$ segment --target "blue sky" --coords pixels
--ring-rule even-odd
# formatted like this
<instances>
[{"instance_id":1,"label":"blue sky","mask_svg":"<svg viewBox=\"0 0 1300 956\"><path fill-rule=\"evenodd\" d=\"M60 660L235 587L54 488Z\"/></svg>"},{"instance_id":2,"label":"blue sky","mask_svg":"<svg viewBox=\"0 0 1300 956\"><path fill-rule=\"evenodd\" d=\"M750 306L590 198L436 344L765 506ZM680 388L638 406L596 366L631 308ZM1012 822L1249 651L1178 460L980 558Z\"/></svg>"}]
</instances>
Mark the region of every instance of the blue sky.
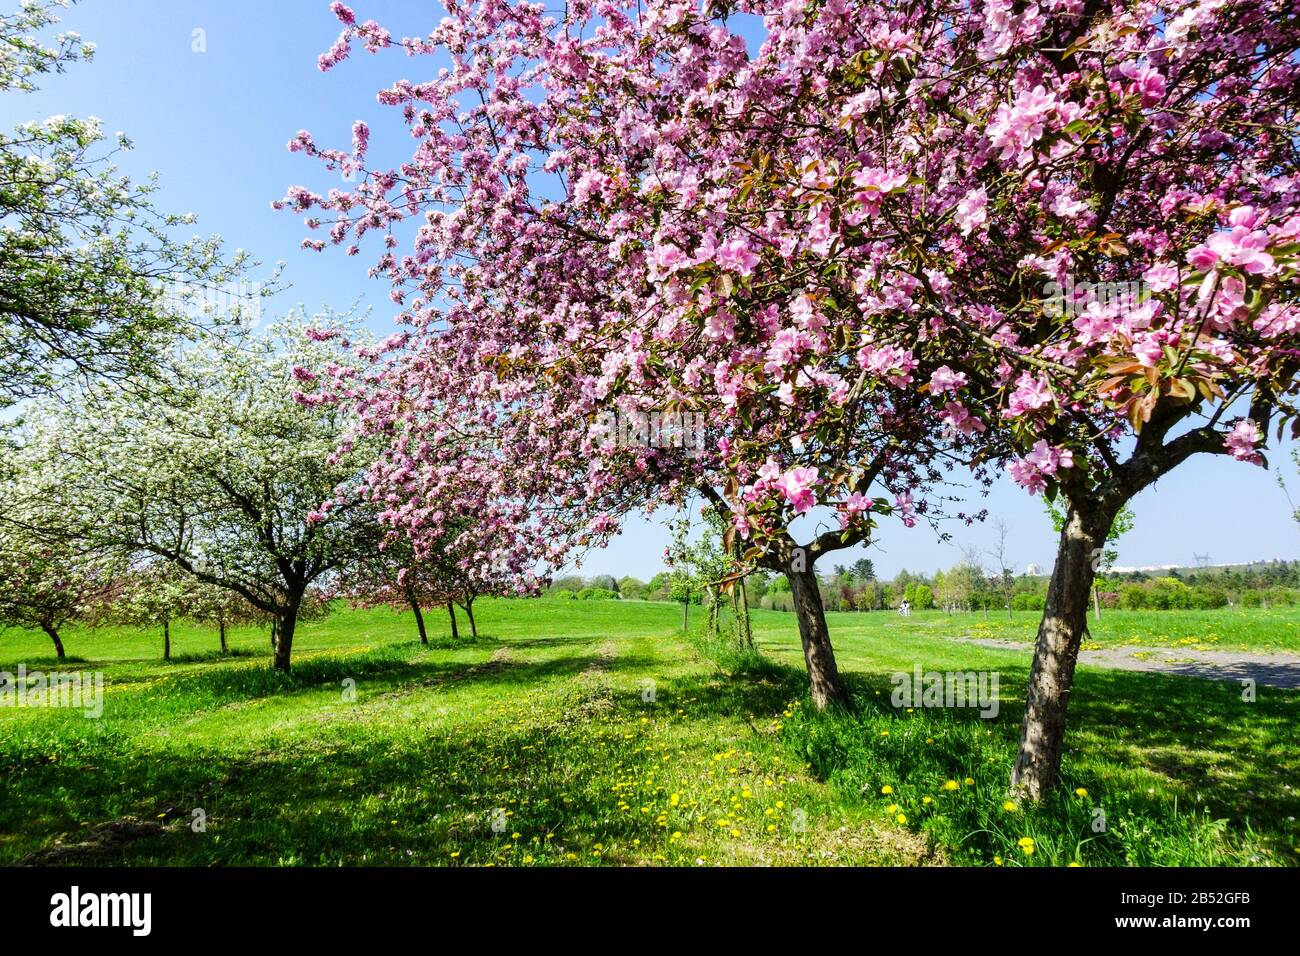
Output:
<instances>
[{"instance_id":1,"label":"blue sky","mask_svg":"<svg viewBox=\"0 0 1300 956\"><path fill-rule=\"evenodd\" d=\"M364 118L372 127L372 160L396 161L409 153L410 143L399 115L375 104L375 92L402 77L421 79L434 64L393 51L373 57L358 48L346 63L323 75L315 61L340 32L325 0L83 0L65 13L63 28L76 31L99 48L94 62L45 79L41 93L0 97L0 123L6 125L59 113L101 117L107 132L126 131L137 147L120 165L134 176L157 170L161 177L160 207L199 215L198 232L222 234L233 248L246 248L267 265L283 259L291 287L270 308L283 312L300 303L311 313L327 306L343 309L357 299L374 309L370 324L381 333L392 329L394 312L381 282L367 278L368 255L347 259L339 249L319 254L299 250L305 231L296 215L272 212L269 204L297 182L319 190L330 185L318 165L286 150L285 145L300 127L311 131L320 145L348 147L352 120ZM1209 553L1216 563L1300 557L1300 534L1274 473L1217 456L1191 461L1135 501L1136 525L1119 543L1120 565L1191 564L1193 553ZM954 543L940 546L924 524L909 530L888 523L869 553L883 577L902 569L932 572L959 559L959 545L992 546L991 526L953 526ZM1001 479L981 504L1009 524L1008 551L1014 565L1049 564L1056 541L1040 502ZM632 574L645 579L659 569L667 535L656 523L637 519L610 548L587 556L580 573ZM376 18L396 36L426 34L442 15L437 3L356 0L352 5L361 18ZM1269 460L1282 468L1300 502L1300 476L1286 451L1274 448ZM842 564L861 554L843 551ZM194 52L200 38L206 51Z\"/></svg>"}]
</instances>

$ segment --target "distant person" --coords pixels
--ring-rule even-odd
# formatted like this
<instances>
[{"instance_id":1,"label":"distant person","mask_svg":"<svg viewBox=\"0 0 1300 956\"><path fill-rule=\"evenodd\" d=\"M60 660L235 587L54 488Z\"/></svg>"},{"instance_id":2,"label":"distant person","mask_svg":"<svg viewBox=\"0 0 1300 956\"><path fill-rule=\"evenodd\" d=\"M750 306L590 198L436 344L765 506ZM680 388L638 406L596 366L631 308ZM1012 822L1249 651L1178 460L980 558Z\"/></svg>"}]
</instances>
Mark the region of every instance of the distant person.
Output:
<instances>
[{"instance_id":1,"label":"distant person","mask_svg":"<svg viewBox=\"0 0 1300 956\"><path fill-rule=\"evenodd\" d=\"M903 600L899 607L899 611L900 615L905 617L910 616L911 609L910 604L907 600Z\"/></svg>"}]
</instances>

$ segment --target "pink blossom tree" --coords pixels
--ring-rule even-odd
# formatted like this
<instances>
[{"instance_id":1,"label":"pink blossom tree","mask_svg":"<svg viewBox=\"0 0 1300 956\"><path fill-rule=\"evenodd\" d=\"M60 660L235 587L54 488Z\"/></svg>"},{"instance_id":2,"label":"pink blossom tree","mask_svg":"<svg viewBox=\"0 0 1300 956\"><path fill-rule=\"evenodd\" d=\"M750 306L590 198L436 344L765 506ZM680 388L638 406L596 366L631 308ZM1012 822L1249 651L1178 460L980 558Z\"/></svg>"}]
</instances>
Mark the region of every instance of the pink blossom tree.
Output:
<instances>
[{"instance_id":1,"label":"pink blossom tree","mask_svg":"<svg viewBox=\"0 0 1300 956\"><path fill-rule=\"evenodd\" d=\"M363 177L356 190L322 195L295 186L281 206L332 215L328 240L356 252L365 233L383 230L385 250L374 272L387 276L413 330L392 338L374 373L329 386L358 410L363 433L388 435L389 452L370 474L375 494L392 503L387 518L419 537L437 533L442 492L469 483L514 530L521 552L556 561L571 544L597 544L629 511L703 494L727 517L727 549L742 540L746 560L790 576L814 699L819 706L849 698L836 668L813 567L820 555L868 540L878 518L890 514L908 524L939 509L923 492L942 479L943 457L969 437L945 432L929 399L912 390L917 361L908 348L882 347L846 363L839 352L851 335L837 289L796 263L818 261L821 237L808 237L804 221L784 221L754 174L746 132L722 111L719 126L704 121L710 106L683 94L708 84L701 58L716 57L729 89L768 82L749 73L742 47L722 26L700 35L681 29L685 10L633 20L612 5L573 7L558 40L555 24L530 4L450 6L450 16L428 40L401 41L413 55L449 50L455 66L424 85L401 81L379 98L401 109L419 145L411 161L395 171L365 169L369 129L358 124L351 152L320 149L304 131L289 146ZM700 423L708 442L626 441L625 422L654 412ZM394 44L383 30L335 4L345 32L321 65L329 69L359 40L374 51ZM819 505L835 507L838 519L809 539L796 539L790 524ZM421 220L413 250L399 257L396 229L408 217ZM635 119L635 131L611 119L622 110ZM574 90L590 91L578 107ZM581 39L588 26L600 41Z\"/></svg>"},{"instance_id":2,"label":"pink blossom tree","mask_svg":"<svg viewBox=\"0 0 1300 956\"><path fill-rule=\"evenodd\" d=\"M514 575L495 562L504 551L491 536L496 526L466 517L444 521L442 540L430 540L427 535L417 535L420 545L418 554L404 528L393 528L374 550L358 559L341 573L334 592L361 606L385 606L412 611L421 643L429 644L423 613L428 607L445 606L449 614L452 639L459 637L455 606L464 608L474 639L479 635L472 607L479 596L537 594L543 580L529 571Z\"/></svg>"},{"instance_id":3,"label":"pink blossom tree","mask_svg":"<svg viewBox=\"0 0 1300 956\"><path fill-rule=\"evenodd\" d=\"M535 3L448 3L448 15L427 38L398 40L335 3L344 31L320 67L336 66L355 45L449 58L431 81L394 83L379 100L402 110L417 148L397 170L366 170L369 129L358 124L351 151L321 149L303 132L290 146L365 177L354 191L291 189L284 204L333 217L317 249L382 232L385 249L376 267L414 328L364 404L373 430L404 428L399 475L453 467L421 446L429 434L464 438L464 427L431 432L420 416L458 401L484 449L520 448L529 478L566 489L556 497L607 532L623 508L700 488L729 513L749 559L790 573L815 700L844 699L819 606L793 567L836 545L865 540L881 515L935 517L934 489L951 462L1003 468L1029 491L1063 496L1068 512L1038 641L1014 786L1037 798L1057 779L1070 683L1084 627L1093 556L1123 503L1196 453L1255 460L1268 425L1291 418L1296 352L1296 12L1286 0L942 0L927 4L841 0L712 4L579 2L550 17ZM703 456L603 453L582 439L583 420L608 407L630 412L665 406L708 412L719 434ZM842 526L797 545L789 521L821 504L837 509ZM732 12L763 20L754 44L732 26ZM412 245L401 254L400 223L418 221ZM420 507L410 485L396 507ZM508 473L498 458L482 476Z\"/></svg>"}]
</instances>

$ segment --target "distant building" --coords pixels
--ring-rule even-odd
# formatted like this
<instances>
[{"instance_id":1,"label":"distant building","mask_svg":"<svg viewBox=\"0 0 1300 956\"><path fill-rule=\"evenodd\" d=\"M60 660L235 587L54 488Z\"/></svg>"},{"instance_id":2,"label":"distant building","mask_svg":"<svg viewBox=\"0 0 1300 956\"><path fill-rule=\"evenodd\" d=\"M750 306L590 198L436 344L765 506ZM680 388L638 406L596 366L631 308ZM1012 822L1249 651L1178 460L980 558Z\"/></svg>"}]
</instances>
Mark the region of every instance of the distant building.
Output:
<instances>
[{"instance_id":1,"label":"distant building","mask_svg":"<svg viewBox=\"0 0 1300 956\"><path fill-rule=\"evenodd\" d=\"M1044 572L1041 566L1033 563L1026 565L1025 574L1029 576L1041 576Z\"/></svg>"}]
</instances>

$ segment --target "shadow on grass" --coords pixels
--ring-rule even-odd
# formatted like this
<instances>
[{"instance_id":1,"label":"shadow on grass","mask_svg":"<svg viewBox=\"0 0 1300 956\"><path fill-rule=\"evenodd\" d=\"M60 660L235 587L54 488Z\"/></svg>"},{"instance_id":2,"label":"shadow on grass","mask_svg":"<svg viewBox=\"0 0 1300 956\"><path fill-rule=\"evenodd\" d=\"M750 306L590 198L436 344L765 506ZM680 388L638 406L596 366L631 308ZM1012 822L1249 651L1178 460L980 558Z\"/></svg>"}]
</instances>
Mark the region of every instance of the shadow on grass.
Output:
<instances>
[{"instance_id":1,"label":"shadow on grass","mask_svg":"<svg viewBox=\"0 0 1300 956\"><path fill-rule=\"evenodd\" d=\"M224 701L315 691L352 677L362 693L355 720L324 719L309 736L271 736L253 756L234 757L213 745L180 740L162 747L126 732L56 740L58 760L30 761L0 742L0 862L223 864L430 864L564 862L587 859L604 847L663 838L644 815L616 813L614 783L647 770L657 758L623 733L645 709L601 680L568 681L585 672L626 679L654 673L663 659L634 655L569 654L542 660L496 656L469 662L430 661L402 644L359 654L313 656L287 675L264 668L239 667L177 676L159 693L194 711ZM888 673L847 673L856 712L811 715L803 669L749 654L721 658L716 671L661 682L663 708L689 703L692 718L740 718L758 731L800 700L780 732L786 745L850 801L903 803L912 825L972 863L1018 852L1016 840L1027 832L1038 839L1039 853L1019 863L1241 863L1263 849L1284 860L1297 798L1282 785L1298 777L1294 733L1300 694L1266 693L1248 705L1232 685L1138 673L1085 670L1076 683L1061 793L1044 807L1008 813L1001 808L1023 708L1024 669L1003 671L1001 714L985 721L973 710L894 710ZM440 686L496 690L515 709L501 720L426 728L407 712L371 705ZM1213 781L1212 814L1228 820L1227 829L1168 809L1166 795L1207 794ZM592 639L558 638L487 643L481 649L592 646ZM557 706L518 693L557 683L564 695ZM62 833L71 848L51 857L30 854ZM1110 815L1111 831L1099 837L1088 829L1098 805ZM208 814L207 832L193 834L187 825L196 806ZM1138 785L1154 773L1166 789L1153 801ZM491 826L496 811L507 814L500 831ZM1072 797L1076 785L1090 790L1088 799ZM881 782L893 784L893 795L881 797Z\"/></svg>"},{"instance_id":2,"label":"shadow on grass","mask_svg":"<svg viewBox=\"0 0 1300 956\"><path fill-rule=\"evenodd\" d=\"M888 673L846 673L856 710L815 714L806 693L806 676L796 668L773 665L782 675L777 682L803 700L781 731L787 743L821 777L866 805L893 805L947 846L963 846L965 862L991 862L996 855L1026 863L1103 862L1112 865L1298 864L1296 816L1300 814L1300 794L1290 782L1300 779L1300 750L1294 730L1300 717L1300 694L1261 688L1255 701L1243 701L1241 686L1195 678L1089 668L1078 672L1072 696L1060 787L1039 806L1003 807L1019 739L1027 672L1022 668L1001 670L999 715L984 720L974 708L893 708ZM1038 837L1038 854L1022 856L1015 840L1030 833Z\"/></svg>"},{"instance_id":3,"label":"shadow on grass","mask_svg":"<svg viewBox=\"0 0 1300 956\"><path fill-rule=\"evenodd\" d=\"M0 862L83 864L148 863L368 864L520 862L518 850L561 863L572 853L589 857L594 843L664 836L640 815L614 815L613 779L656 766L657 757L630 741L617 719L612 689L598 676L621 665L596 655L572 655L538 661L499 660L402 672L485 683L516 708L508 718L477 723L468 734L459 724L417 733L411 717L376 708L372 721L334 721L296 739L273 741L255 755L235 759L207 745L142 755L126 740L55 763L22 767L0 779ZM548 684L558 696L546 709L508 690ZM207 831L197 835L188 828L193 808L204 808ZM507 814L504 831L491 828L495 810ZM630 656L623 665L634 671L648 665L645 660ZM419 685L403 684L386 697L415 692ZM591 681L564 681L584 672L594 675ZM336 676L322 666L314 676Z\"/></svg>"}]
</instances>

